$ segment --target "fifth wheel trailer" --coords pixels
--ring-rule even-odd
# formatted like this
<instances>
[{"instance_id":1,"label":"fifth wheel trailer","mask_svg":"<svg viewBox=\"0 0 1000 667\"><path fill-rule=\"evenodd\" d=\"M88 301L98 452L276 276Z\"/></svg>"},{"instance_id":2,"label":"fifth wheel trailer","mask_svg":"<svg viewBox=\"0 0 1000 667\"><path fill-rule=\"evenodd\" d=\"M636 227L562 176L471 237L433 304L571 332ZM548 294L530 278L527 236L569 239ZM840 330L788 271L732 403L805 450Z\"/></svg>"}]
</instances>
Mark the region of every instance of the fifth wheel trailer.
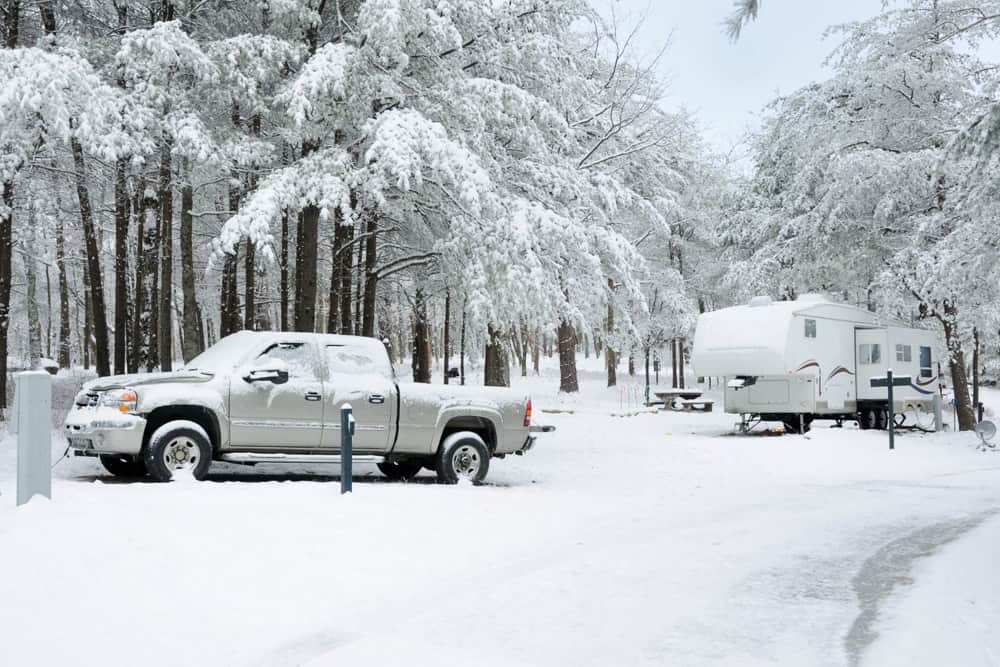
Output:
<instances>
[{"instance_id":1,"label":"fifth wheel trailer","mask_svg":"<svg viewBox=\"0 0 1000 667\"><path fill-rule=\"evenodd\" d=\"M890 367L896 376L910 375L910 385L895 388L891 414L898 415L912 410L931 411L937 380L933 367L934 335L927 331L908 327L857 307L834 302L822 296L805 295L794 301L773 301L766 297L755 298L747 305L706 313L698 318L691 365L698 376L725 378L725 411L748 418L783 422L790 431L807 430L813 419L856 419L862 429L887 427L890 412L885 388L871 388L871 378L883 376Z\"/></svg>"}]
</instances>

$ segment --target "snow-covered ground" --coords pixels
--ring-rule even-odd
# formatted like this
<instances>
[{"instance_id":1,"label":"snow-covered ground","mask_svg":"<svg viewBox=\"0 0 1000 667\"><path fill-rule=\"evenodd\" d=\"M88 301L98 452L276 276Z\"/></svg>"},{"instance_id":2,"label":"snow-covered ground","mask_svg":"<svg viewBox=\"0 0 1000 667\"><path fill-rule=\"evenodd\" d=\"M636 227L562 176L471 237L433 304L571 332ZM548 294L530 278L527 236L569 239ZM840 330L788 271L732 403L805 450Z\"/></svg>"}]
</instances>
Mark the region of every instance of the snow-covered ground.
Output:
<instances>
[{"instance_id":1,"label":"snow-covered ground","mask_svg":"<svg viewBox=\"0 0 1000 667\"><path fill-rule=\"evenodd\" d=\"M650 412L634 406L637 388L604 390L596 359L590 360L579 398L557 397L555 369L514 383L535 393L536 420L559 427L526 456L492 462L489 487L439 486L429 476L408 484L384 482L373 468L359 468L352 496L339 496L336 468L306 472L216 467L209 483L117 483L88 460L58 463L52 498L14 508L13 441L0 443L0 649L3 664L206 665L775 665L997 664L1000 578L993 563L1000 531L1000 457L977 451L972 435L902 435L891 453L884 434L818 426L808 436L733 436L733 416ZM986 398L1000 408L1000 393L990 392Z\"/></svg>"}]
</instances>

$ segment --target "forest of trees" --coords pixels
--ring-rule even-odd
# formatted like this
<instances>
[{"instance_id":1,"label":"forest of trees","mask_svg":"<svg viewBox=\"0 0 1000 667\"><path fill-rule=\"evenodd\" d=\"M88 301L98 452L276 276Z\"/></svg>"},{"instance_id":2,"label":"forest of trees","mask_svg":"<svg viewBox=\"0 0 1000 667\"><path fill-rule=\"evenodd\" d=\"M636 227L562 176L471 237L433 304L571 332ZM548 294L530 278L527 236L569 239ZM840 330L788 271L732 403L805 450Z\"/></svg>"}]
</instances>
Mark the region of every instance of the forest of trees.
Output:
<instances>
[{"instance_id":1,"label":"forest of trees","mask_svg":"<svg viewBox=\"0 0 1000 667\"><path fill-rule=\"evenodd\" d=\"M173 368L222 336L243 328L351 333L387 339L393 355L410 360L415 381L429 381L435 356L455 365L482 359L487 384L508 384L511 366L527 374L542 355L559 355L562 391L577 390L576 351L604 354L611 385L618 369L641 367L647 354L689 337L698 311L737 303L758 292L783 297L820 290L938 330L958 388L1000 328L995 218L1000 114L996 106L998 65L979 56L979 46L1000 37L1000 0L909 0L886 4L878 17L835 29L829 77L773 101L750 145L749 165L711 152L689 114L666 110L668 51L645 55L636 45L638 27L602 18L586 0L75 0L0 0L0 406L7 404L7 366L52 357L63 367L85 365L102 374ZM735 37L758 12L759 1L740 0L740 11L722 27ZM959 391L961 424L971 426L971 399Z\"/></svg>"}]
</instances>

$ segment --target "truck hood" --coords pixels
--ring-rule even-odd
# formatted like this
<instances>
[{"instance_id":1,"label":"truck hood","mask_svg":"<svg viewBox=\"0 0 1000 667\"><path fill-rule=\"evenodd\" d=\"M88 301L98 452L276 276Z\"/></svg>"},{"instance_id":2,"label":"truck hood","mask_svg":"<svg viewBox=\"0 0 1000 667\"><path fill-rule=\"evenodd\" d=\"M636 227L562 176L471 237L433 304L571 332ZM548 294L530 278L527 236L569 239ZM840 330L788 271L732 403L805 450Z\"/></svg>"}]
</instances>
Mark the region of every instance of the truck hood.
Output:
<instances>
[{"instance_id":1,"label":"truck hood","mask_svg":"<svg viewBox=\"0 0 1000 667\"><path fill-rule=\"evenodd\" d=\"M101 377L86 383L83 389L102 391L119 388L175 383L206 383L214 377L211 373L203 371L189 371L181 370L176 372L158 373L146 373Z\"/></svg>"}]
</instances>

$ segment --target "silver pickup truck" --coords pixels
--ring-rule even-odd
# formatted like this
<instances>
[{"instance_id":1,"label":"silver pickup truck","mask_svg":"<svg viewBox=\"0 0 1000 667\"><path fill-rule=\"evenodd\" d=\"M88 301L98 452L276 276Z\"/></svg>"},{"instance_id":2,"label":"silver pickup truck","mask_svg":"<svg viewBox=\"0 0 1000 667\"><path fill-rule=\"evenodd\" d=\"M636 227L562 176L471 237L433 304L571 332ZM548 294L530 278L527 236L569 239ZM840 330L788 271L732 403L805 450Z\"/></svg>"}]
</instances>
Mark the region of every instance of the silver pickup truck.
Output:
<instances>
[{"instance_id":1,"label":"silver pickup truck","mask_svg":"<svg viewBox=\"0 0 1000 667\"><path fill-rule=\"evenodd\" d=\"M398 385L385 348L375 339L335 335L244 331L225 337L177 372L100 378L85 385L63 426L71 450L78 456L97 456L111 474L125 476L148 475L155 480L168 481L181 469L202 480L213 461L253 465L261 463L340 463L340 407L349 402L356 421L352 460L373 462L391 479L409 479L425 468L434 471L442 482L454 483L463 477L477 484L485 479L491 458L524 453L533 447L536 433L553 429L531 425L532 408L529 396L507 389L412 384Z\"/></svg>"}]
</instances>

